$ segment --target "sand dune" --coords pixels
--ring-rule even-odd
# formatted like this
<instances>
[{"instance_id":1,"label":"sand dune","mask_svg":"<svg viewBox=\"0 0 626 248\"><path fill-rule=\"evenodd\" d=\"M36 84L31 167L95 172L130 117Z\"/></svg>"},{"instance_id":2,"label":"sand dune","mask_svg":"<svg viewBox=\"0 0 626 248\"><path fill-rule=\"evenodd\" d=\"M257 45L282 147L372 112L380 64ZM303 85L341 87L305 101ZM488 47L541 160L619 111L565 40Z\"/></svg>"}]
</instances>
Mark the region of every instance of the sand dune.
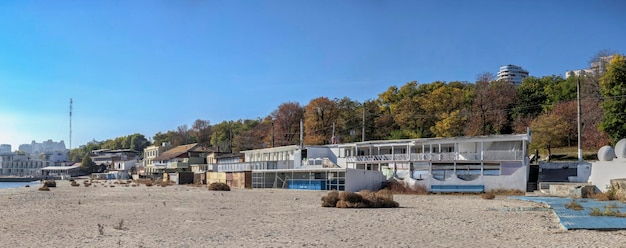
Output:
<instances>
[{"instance_id":1,"label":"sand dune","mask_svg":"<svg viewBox=\"0 0 626 248\"><path fill-rule=\"evenodd\" d=\"M264 190L236 190L228 192L209 191L204 187L180 186L125 187L118 184L113 188L97 184L93 187L71 187L67 181L59 181L57 187L48 192L37 191L37 187L0 190L0 241L4 247L386 247L626 247L626 231L567 231L561 228L554 213L550 211L501 211L513 208L544 207L539 204L498 197L494 200L486 200L474 195L459 196L453 195L396 195L395 199L402 207L393 209L350 209L322 208L320 198L326 193L315 191Z\"/></svg>"}]
</instances>

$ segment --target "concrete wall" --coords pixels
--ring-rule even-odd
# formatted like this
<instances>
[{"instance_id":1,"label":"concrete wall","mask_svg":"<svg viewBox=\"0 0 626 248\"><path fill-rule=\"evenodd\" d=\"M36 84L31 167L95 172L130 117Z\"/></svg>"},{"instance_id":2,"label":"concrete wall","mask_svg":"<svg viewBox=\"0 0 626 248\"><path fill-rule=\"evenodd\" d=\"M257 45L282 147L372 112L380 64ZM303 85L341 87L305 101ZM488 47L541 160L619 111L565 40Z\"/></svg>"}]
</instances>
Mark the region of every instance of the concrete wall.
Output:
<instances>
[{"instance_id":1,"label":"concrete wall","mask_svg":"<svg viewBox=\"0 0 626 248\"><path fill-rule=\"evenodd\" d=\"M606 191L610 184L610 179L615 179L626 178L626 160L617 160L611 161L600 161L592 163L591 168L591 174L589 177L589 183L595 185L600 191L606 192Z\"/></svg>"},{"instance_id":2,"label":"concrete wall","mask_svg":"<svg viewBox=\"0 0 626 248\"><path fill-rule=\"evenodd\" d=\"M528 164L518 169L510 175L506 176L483 176L484 178L485 191L495 190L502 189L520 190L524 192L526 191L528 178Z\"/></svg>"},{"instance_id":3,"label":"concrete wall","mask_svg":"<svg viewBox=\"0 0 626 248\"><path fill-rule=\"evenodd\" d=\"M378 171L372 171L352 169L346 169L345 184L345 191L357 192L364 189L375 191L380 189L384 181L386 181L386 177L382 173Z\"/></svg>"}]
</instances>

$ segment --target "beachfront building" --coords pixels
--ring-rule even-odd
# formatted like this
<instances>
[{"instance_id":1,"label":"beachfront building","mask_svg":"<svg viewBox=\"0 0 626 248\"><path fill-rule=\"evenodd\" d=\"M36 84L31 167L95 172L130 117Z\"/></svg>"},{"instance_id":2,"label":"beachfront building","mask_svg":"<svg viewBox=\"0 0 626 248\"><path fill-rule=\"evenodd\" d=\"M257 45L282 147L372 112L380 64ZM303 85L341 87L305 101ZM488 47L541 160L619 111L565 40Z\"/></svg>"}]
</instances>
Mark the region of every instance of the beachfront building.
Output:
<instances>
[{"instance_id":1,"label":"beachfront building","mask_svg":"<svg viewBox=\"0 0 626 248\"><path fill-rule=\"evenodd\" d=\"M523 80L529 76L529 71L525 70L520 66L513 65L509 64L510 65L501 66L499 71L497 75L498 76L498 80L501 80L508 81L516 85L521 85Z\"/></svg>"},{"instance_id":2,"label":"beachfront building","mask_svg":"<svg viewBox=\"0 0 626 248\"><path fill-rule=\"evenodd\" d=\"M160 155L166 150L171 149L171 145L168 141L159 145L152 145L145 148L144 149L142 164L141 168L138 168L138 174L141 176L149 175L154 172L154 159Z\"/></svg>"},{"instance_id":3,"label":"beachfront building","mask_svg":"<svg viewBox=\"0 0 626 248\"><path fill-rule=\"evenodd\" d=\"M496 135L472 137L437 138L381 141L370 141L339 145L338 163L350 168L381 171L388 179L393 177L403 179L412 184L421 185L434 192L441 191L486 191L498 189L508 189L526 191L529 171L529 160L526 155L527 147L531 140L530 133L514 135Z\"/></svg>"},{"instance_id":4,"label":"beachfront building","mask_svg":"<svg viewBox=\"0 0 626 248\"><path fill-rule=\"evenodd\" d=\"M113 171L114 163L118 161L139 160L139 152L131 149L120 149L116 150L106 149L101 149L97 150L93 150L90 156L93 162L98 165L106 168Z\"/></svg>"},{"instance_id":5,"label":"beachfront building","mask_svg":"<svg viewBox=\"0 0 626 248\"><path fill-rule=\"evenodd\" d=\"M42 175L41 169L48 166L64 166L72 163L68 161L68 153L59 151L57 152L50 152L40 153L36 156L20 151L18 152L0 153L0 175L7 176L22 176L26 177Z\"/></svg>"},{"instance_id":6,"label":"beachfront building","mask_svg":"<svg viewBox=\"0 0 626 248\"><path fill-rule=\"evenodd\" d=\"M163 173L173 173L178 172L191 171L191 165L198 164L206 164L206 158L207 154L212 153L212 149L206 146L196 143L193 144L183 145L175 147L164 152L151 160L153 160L153 166L144 168L147 176L161 175Z\"/></svg>"},{"instance_id":7,"label":"beachfront building","mask_svg":"<svg viewBox=\"0 0 626 248\"><path fill-rule=\"evenodd\" d=\"M218 172L229 172L252 171L252 187L257 188L280 188L329 190L333 189L355 191L363 189L377 190L385 181L394 178L405 180L411 185L420 185L433 192L458 192L471 191L478 192L499 189L508 189L526 191L529 171L529 158L525 155L532 136L528 133L515 135L496 135L472 137L437 138L371 141L317 146L289 146L242 151L245 155L245 162L218 164Z\"/></svg>"}]
</instances>

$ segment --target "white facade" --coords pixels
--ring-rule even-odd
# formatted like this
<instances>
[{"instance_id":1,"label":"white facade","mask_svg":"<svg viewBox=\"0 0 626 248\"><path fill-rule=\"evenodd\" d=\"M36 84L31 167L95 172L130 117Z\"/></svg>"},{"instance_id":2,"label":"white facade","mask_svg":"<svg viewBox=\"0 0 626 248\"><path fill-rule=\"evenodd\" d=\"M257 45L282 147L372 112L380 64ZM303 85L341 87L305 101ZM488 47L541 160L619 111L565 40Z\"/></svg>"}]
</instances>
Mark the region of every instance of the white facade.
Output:
<instances>
[{"instance_id":1,"label":"white facade","mask_svg":"<svg viewBox=\"0 0 626 248\"><path fill-rule=\"evenodd\" d=\"M124 161L116 161L114 164L114 165L113 169L119 171L129 171L133 166L134 168L138 160L128 160Z\"/></svg>"},{"instance_id":2,"label":"white facade","mask_svg":"<svg viewBox=\"0 0 626 248\"><path fill-rule=\"evenodd\" d=\"M502 80L509 81L515 84L516 85L521 85L522 81L529 76L529 72L523 69L522 67L514 65L508 64L510 65L501 66L499 71L498 74L498 80Z\"/></svg>"},{"instance_id":3,"label":"white facade","mask_svg":"<svg viewBox=\"0 0 626 248\"><path fill-rule=\"evenodd\" d=\"M503 189L513 189L526 191L529 171L529 160L526 155L527 147L531 140L530 133L514 135L498 135L474 137L439 138L371 141L320 146L309 146L302 149L298 146L290 146L243 151L245 155L245 163L218 165L218 171L234 171L253 170L253 179L258 176L259 185L265 185L268 179L266 175L270 175L270 182L285 182L293 178L283 177L277 172L272 175L271 171L290 170L296 171L312 170L328 170L339 169L371 172L375 175L351 172L345 174L345 187L349 187L351 183L370 180L359 177L376 178L378 174L383 177L407 179L433 190L442 186L458 186L461 190L465 187L488 190ZM380 184L379 179L372 179L374 184ZM309 180L327 180L316 177ZM332 180L328 179L324 184L328 185ZM264 174L257 176L258 172Z\"/></svg>"}]
</instances>

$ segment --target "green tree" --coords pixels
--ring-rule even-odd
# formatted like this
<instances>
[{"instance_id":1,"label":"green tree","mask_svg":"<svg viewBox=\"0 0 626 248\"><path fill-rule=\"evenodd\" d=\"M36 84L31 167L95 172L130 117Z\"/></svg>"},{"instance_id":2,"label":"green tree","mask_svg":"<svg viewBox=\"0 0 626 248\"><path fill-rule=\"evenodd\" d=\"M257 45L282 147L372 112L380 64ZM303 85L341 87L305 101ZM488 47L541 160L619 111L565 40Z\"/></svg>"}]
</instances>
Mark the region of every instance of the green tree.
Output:
<instances>
[{"instance_id":1,"label":"green tree","mask_svg":"<svg viewBox=\"0 0 626 248\"><path fill-rule=\"evenodd\" d=\"M543 114L534 120L531 124L531 130L533 130L533 141L530 145L530 149L541 149L543 148L548 149L548 154L551 154L550 147L557 147L565 145L568 136L569 124L562 116L554 114Z\"/></svg>"},{"instance_id":2,"label":"green tree","mask_svg":"<svg viewBox=\"0 0 626 248\"><path fill-rule=\"evenodd\" d=\"M157 132L153 137L153 142L155 145L159 145L159 146L163 144L164 143L170 142L170 137L166 134L168 133Z\"/></svg>"},{"instance_id":3,"label":"green tree","mask_svg":"<svg viewBox=\"0 0 626 248\"><path fill-rule=\"evenodd\" d=\"M95 172L97 172L98 168L98 164L97 166L95 162L94 163L90 156L84 156L81 163L80 170L88 174Z\"/></svg>"},{"instance_id":4,"label":"green tree","mask_svg":"<svg viewBox=\"0 0 626 248\"><path fill-rule=\"evenodd\" d=\"M600 128L607 133L613 143L614 143L621 139L626 138L626 120L625 116L626 110L626 61L623 55L616 54L611 60L609 64L606 72L601 78L600 84L601 88L601 92L605 99L601 105L604 112L604 118L600 125Z\"/></svg>"}]
</instances>

